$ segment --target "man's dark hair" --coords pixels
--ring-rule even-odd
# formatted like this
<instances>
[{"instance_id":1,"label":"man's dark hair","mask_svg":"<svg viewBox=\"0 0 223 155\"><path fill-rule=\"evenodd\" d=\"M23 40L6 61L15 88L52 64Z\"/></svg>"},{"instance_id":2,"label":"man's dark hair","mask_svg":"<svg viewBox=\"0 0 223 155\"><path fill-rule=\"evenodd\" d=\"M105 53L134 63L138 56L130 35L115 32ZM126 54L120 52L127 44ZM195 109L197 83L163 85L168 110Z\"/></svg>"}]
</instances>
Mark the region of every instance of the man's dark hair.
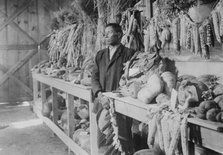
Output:
<instances>
[{"instance_id":1,"label":"man's dark hair","mask_svg":"<svg viewBox=\"0 0 223 155\"><path fill-rule=\"evenodd\" d=\"M122 34L120 35L123 35L122 28L119 24L115 23L109 23L106 25L106 29L108 27L112 27L113 28L115 32L120 33Z\"/></svg>"}]
</instances>

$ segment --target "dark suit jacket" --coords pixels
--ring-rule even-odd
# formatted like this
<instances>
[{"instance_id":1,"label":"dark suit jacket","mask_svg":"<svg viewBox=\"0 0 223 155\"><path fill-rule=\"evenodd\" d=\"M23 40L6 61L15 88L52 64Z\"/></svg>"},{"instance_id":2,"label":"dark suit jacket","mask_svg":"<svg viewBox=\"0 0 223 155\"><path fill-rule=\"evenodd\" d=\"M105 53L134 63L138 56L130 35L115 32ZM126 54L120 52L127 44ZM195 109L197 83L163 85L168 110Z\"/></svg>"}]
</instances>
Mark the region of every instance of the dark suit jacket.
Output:
<instances>
[{"instance_id":1,"label":"dark suit jacket","mask_svg":"<svg viewBox=\"0 0 223 155\"><path fill-rule=\"evenodd\" d=\"M92 74L92 88L94 96L96 97L96 96L99 91L106 92L110 92L117 89L119 86L119 81L121 77L124 72L123 67L124 67L123 63L124 63L131 59L131 58L134 54L134 50L128 48L123 46L124 45L120 45L117 50L113 56L111 60L109 60L109 49L107 48L99 51L97 54L95 59L95 63Z\"/></svg>"}]
</instances>

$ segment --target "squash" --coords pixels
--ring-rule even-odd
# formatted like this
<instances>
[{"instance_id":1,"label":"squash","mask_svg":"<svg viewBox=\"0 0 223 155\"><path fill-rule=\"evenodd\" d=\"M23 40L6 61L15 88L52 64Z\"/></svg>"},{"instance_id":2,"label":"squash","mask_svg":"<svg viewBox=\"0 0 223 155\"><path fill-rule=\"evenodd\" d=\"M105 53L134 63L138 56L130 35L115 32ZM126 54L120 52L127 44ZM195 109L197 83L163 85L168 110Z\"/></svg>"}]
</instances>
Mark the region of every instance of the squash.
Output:
<instances>
[{"instance_id":1,"label":"squash","mask_svg":"<svg viewBox=\"0 0 223 155\"><path fill-rule=\"evenodd\" d=\"M216 121L218 122L222 122L223 124L223 112L219 112L216 116Z\"/></svg>"},{"instance_id":2,"label":"squash","mask_svg":"<svg viewBox=\"0 0 223 155\"><path fill-rule=\"evenodd\" d=\"M223 84L217 84L214 88L213 92L215 96L222 95L223 95Z\"/></svg>"},{"instance_id":3,"label":"squash","mask_svg":"<svg viewBox=\"0 0 223 155\"><path fill-rule=\"evenodd\" d=\"M214 100L218 105L221 109L222 111L223 109L223 95L218 95L220 96L217 96Z\"/></svg>"},{"instance_id":4,"label":"squash","mask_svg":"<svg viewBox=\"0 0 223 155\"><path fill-rule=\"evenodd\" d=\"M153 74L148 80L146 84L139 90L137 97L138 99L147 104L151 103L152 100L159 94L163 91L163 88L164 84L161 78L158 74Z\"/></svg>"},{"instance_id":5,"label":"squash","mask_svg":"<svg viewBox=\"0 0 223 155\"><path fill-rule=\"evenodd\" d=\"M211 108L213 109L208 110L206 114L206 116L207 120L214 121L216 121L216 117L217 115L220 111L220 110L216 108Z\"/></svg>"},{"instance_id":6,"label":"squash","mask_svg":"<svg viewBox=\"0 0 223 155\"><path fill-rule=\"evenodd\" d=\"M176 83L176 76L172 73L168 71L164 72L161 74L161 76L164 82L164 93L165 93L170 96L171 96L171 92L174 87L175 89Z\"/></svg>"},{"instance_id":7,"label":"squash","mask_svg":"<svg viewBox=\"0 0 223 155\"><path fill-rule=\"evenodd\" d=\"M167 95L163 93L161 93L156 97L156 101L157 105L159 105L167 103L169 104L170 102L170 97Z\"/></svg>"},{"instance_id":8,"label":"squash","mask_svg":"<svg viewBox=\"0 0 223 155\"><path fill-rule=\"evenodd\" d=\"M52 110L52 102L46 102L43 104L42 111L42 115L49 118L50 116L50 114Z\"/></svg>"},{"instance_id":9,"label":"squash","mask_svg":"<svg viewBox=\"0 0 223 155\"><path fill-rule=\"evenodd\" d=\"M201 113L205 113L209 110L213 108L218 108L219 110L217 103L215 101L211 100L209 100L201 102L199 106L199 110Z\"/></svg>"}]
</instances>

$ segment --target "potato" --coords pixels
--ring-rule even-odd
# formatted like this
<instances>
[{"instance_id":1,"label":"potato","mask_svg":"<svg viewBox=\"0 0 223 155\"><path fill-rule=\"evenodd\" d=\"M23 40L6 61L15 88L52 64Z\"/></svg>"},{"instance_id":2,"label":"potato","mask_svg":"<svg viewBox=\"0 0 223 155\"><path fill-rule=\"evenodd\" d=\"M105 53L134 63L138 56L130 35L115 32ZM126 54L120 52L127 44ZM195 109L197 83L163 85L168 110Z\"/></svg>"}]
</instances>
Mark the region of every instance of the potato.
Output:
<instances>
[{"instance_id":1,"label":"potato","mask_svg":"<svg viewBox=\"0 0 223 155\"><path fill-rule=\"evenodd\" d=\"M206 112L210 109L215 108L219 108L216 102L212 100L206 100L208 101L204 101L200 103L199 108L202 113Z\"/></svg>"},{"instance_id":2,"label":"potato","mask_svg":"<svg viewBox=\"0 0 223 155\"><path fill-rule=\"evenodd\" d=\"M219 122L223 122L223 112L219 112L216 116L216 121Z\"/></svg>"},{"instance_id":3,"label":"potato","mask_svg":"<svg viewBox=\"0 0 223 155\"><path fill-rule=\"evenodd\" d=\"M213 109L208 110L206 114L206 116L207 120L214 121L216 121L216 117L217 115L220 111L220 110L216 108L211 108Z\"/></svg>"},{"instance_id":4,"label":"potato","mask_svg":"<svg viewBox=\"0 0 223 155\"><path fill-rule=\"evenodd\" d=\"M222 95L223 95L223 85L221 84L217 84L219 85L216 85L213 91L213 92L215 96Z\"/></svg>"},{"instance_id":5,"label":"potato","mask_svg":"<svg viewBox=\"0 0 223 155\"><path fill-rule=\"evenodd\" d=\"M217 96L214 100L218 105L221 109L222 111L223 109L223 95L218 95L220 96Z\"/></svg>"}]
</instances>

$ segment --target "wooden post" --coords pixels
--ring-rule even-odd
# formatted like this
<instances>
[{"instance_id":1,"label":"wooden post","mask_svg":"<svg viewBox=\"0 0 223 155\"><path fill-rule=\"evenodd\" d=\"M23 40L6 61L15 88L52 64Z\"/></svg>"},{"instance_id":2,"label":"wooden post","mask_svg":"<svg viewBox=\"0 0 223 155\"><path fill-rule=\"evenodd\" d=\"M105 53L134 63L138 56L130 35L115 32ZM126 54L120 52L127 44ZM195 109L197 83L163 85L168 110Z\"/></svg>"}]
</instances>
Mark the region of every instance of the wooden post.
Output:
<instances>
[{"instance_id":1,"label":"wooden post","mask_svg":"<svg viewBox=\"0 0 223 155\"><path fill-rule=\"evenodd\" d=\"M67 133L70 138L72 139L74 131L74 124L75 126L74 121L74 105L73 100L74 100L72 95L68 94L67 103L68 101L67 106L67 121L68 129L68 133ZM69 147L68 152L70 154L71 154L71 150Z\"/></svg>"},{"instance_id":2,"label":"wooden post","mask_svg":"<svg viewBox=\"0 0 223 155\"><path fill-rule=\"evenodd\" d=\"M33 105L35 108L36 110L37 106L38 105L36 105L38 101L38 84L37 80L33 79ZM38 108L38 110L39 110L39 109Z\"/></svg>"},{"instance_id":3,"label":"wooden post","mask_svg":"<svg viewBox=\"0 0 223 155\"><path fill-rule=\"evenodd\" d=\"M145 9L147 19L149 19L153 17L153 0L145 0L146 7L146 11Z\"/></svg>"},{"instance_id":4,"label":"wooden post","mask_svg":"<svg viewBox=\"0 0 223 155\"><path fill-rule=\"evenodd\" d=\"M57 95L58 90L57 89L53 87L52 90L53 102L52 100L53 103L52 104L53 118L53 122L57 125L58 125L58 121L57 123L58 119L58 104L57 97L58 93Z\"/></svg>"},{"instance_id":5,"label":"wooden post","mask_svg":"<svg viewBox=\"0 0 223 155\"><path fill-rule=\"evenodd\" d=\"M46 101L46 96L45 85L46 84L42 83L40 85L41 89L40 87L41 97L41 111L43 107L43 105Z\"/></svg>"},{"instance_id":6,"label":"wooden post","mask_svg":"<svg viewBox=\"0 0 223 155\"><path fill-rule=\"evenodd\" d=\"M93 104L92 98L91 96L91 100L89 102L89 108L90 124L90 138L91 150L91 154L93 155L97 155L99 152L97 142L97 138L98 134L97 136L98 130L97 132L98 126L97 128L96 114L92 112L93 106L94 102Z\"/></svg>"}]
</instances>

